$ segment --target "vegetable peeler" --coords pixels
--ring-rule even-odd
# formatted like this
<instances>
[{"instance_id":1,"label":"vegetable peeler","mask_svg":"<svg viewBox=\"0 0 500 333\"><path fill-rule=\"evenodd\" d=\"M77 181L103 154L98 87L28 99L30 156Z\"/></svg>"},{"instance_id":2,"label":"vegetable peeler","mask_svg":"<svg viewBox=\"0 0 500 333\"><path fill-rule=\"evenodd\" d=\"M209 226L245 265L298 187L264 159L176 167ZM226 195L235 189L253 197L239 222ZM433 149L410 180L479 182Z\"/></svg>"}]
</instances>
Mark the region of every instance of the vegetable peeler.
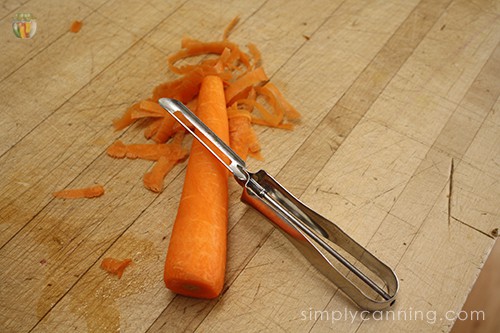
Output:
<instances>
[{"instance_id":1,"label":"vegetable peeler","mask_svg":"<svg viewBox=\"0 0 500 333\"><path fill-rule=\"evenodd\" d=\"M321 272L334 283L361 308L370 311L382 310L393 305L399 288L399 281L394 271L350 237L335 224L308 207L288 191L264 170L253 173L247 170L245 162L192 112L182 103L173 99L161 98L158 103L168 112L233 174L235 179L243 188L241 200L254 208L266 217L277 229L281 231L302 254ZM179 111L197 131L194 131L176 115Z\"/></svg>"}]
</instances>

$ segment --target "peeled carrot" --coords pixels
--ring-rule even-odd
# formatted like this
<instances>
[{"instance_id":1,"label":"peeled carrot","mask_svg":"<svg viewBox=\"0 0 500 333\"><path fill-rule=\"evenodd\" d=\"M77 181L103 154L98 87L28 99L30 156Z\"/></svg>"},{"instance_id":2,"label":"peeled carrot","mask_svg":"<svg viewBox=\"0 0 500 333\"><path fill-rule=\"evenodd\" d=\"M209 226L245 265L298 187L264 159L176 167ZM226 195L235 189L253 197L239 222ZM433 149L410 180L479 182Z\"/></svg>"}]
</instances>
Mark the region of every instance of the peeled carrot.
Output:
<instances>
[{"instance_id":1,"label":"peeled carrot","mask_svg":"<svg viewBox=\"0 0 500 333\"><path fill-rule=\"evenodd\" d=\"M104 258L100 265L100 267L109 273L113 274L118 276L119 280L121 278L126 267L127 267L132 263L131 259L118 260L113 258Z\"/></svg>"},{"instance_id":2,"label":"peeled carrot","mask_svg":"<svg viewBox=\"0 0 500 333\"><path fill-rule=\"evenodd\" d=\"M197 141L193 141L182 194L167 253L164 272L164 280L167 287L176 293L193 297L210 299L218 296L222 290L224 280L226 257L226 241L228 210L228 180L226 168ZM216 76L207 76L203 81L199 95L197 113L199 118L223 140L229 142L227 113L222 80Z\"/></svg>"},{"instance_id":3,"label":"peeled carrot","mask_svg":"<svg viewBox=\"0 0 500 333\"><path fill-rule=\"evenodd\" d=\"M58 191L53 193L53 196L57 198L68 198L66 199L75 198L91 198L98 197L104 194L104 187L101 185L95 185L97 186L86 187L88 188L69 189Z\"/></svg>"}]
</instances>

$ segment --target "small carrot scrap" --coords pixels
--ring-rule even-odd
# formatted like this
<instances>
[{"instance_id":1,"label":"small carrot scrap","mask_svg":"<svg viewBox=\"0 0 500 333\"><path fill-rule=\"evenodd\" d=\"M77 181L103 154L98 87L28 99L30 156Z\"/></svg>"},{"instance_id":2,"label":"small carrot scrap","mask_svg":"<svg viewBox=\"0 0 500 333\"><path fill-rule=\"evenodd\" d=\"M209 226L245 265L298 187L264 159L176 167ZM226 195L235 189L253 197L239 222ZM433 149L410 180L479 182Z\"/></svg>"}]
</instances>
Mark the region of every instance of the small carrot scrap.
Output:
<instances>
[{"instance_id":1,"label":"small carrot scrap","mask_svg":"<svg viewBox=\"0 0 500 333\"><path fill-rule=\"evenodd\" d=\"M123 274L125 269L132 263L132 259L128 259L120 260L108 257L103 259L100 265L101 268L107 272L114 275L117 275L119 279L121 278Z\"/></svg>"},{"instance_id":2,"label":"small carrot scrap","mask_svg":"<svg viewBox=\"0 0 500 333\"><path fill-rule=\"evenodd\" d=\"M163 184L164 178L169 171L174 167L177 162L177 159L170 159L162 155L153 167L151 171L145 174L143 180L145 187L149 189L154 192L159 193L163 190Z\"/></svg>"},{"instance_id":3,"label":"small carrot scrap","mask_svg":"<svg viewBox=\"0 0 500 333\"><path fill-rule=\"evenodd\" d=\"M171 115L166 115L162 120L154 136L153 135L153 140L157 143L163 143L167 141L175 132L175 126L177 122L176 121Z\"/></svg>"},{"instance_id":4,"label":"small carrot scrap","mask_svg":"<svg viewBox=\"0 0 500 333\"><path fill-rule=\"evenodd\" d=\"M133 144L125 145L122 141L118 140L111 145L107 150L108 155L115 158L143 159L147 160L156 161L162 156L167 156L173 154L177 154L179 149L182 149L178 145L166 144Z\"/></svg>"},{"instance_id":5,"label":"small carrot scrap","mask_svg":"<svg viewBox=\"0 0 500 333\"><path fill-rule=\"evenodd\" d=\"M233 19L228 25L225 29L223 33L223 40L227 40L229 36L229 35L234 28L238 23L240 19L239 15L233 18Z\"/></svg>"},{"instance_id":6,"label":"small carrot scrap","mask_svg":"<svg viewBox=\"0 0 500 333\"><path fill-rule=\"evenodd\" d=\"M287 117L294 120L299 119L301 116L299 112L290 104L279 90L272 82L269 82L263 87L268 89L274 96Z\"/></svg>"},{"instance_id":7,"label":"small carrot scrap","mask_svg":"<svg viewBox=\"0 0 500 333\"><path fill-rule=\"evenodd\" d=\"M58 191L53 193L53 196L57 198L64 198L68 199L77 198L91 198L98 197L104 194L104 188L101 184L85 188L69 189Z\"/></svg>"},{"instance_id":8,"label":"small carrot scrap","mask_svg":"<svg viewBox=\"0 0 500 333\"><path fill-rule=\"evenodd\" d=\"M78 33L81 29L83 25L83 22L81 21L76 21L78 20L74 21L73 21L70 28L70 32L74 33Z\"/></svg>"},{"instance_id":9,"label":"small carrot scrap","mask_svg":"<svg viewBox=\"0 0 500 333\"><path fill-rule=\"evenodd\" d=\"M226 260L226 242L228 211L228 173L223 165L197 141L193 141L185 178L183 190L171 236L166 259L164 273L164 280L167 288L179 294L194 297L211 299L217 297L223 288ZM222 80L216 76L207 76L203 81L198 100L198 116L209 128L225 142L229 142L228 121Z\"/></svg>"}]
</instances>

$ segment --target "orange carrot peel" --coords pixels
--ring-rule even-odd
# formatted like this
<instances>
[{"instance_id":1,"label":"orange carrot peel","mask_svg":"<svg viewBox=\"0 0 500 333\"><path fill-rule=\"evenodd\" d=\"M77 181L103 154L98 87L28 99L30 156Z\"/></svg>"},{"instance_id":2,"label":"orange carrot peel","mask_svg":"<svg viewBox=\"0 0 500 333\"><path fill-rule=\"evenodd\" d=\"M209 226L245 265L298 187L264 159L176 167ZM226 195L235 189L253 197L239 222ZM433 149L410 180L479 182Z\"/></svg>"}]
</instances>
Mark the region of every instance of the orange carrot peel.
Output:
<instances>
[{"instance_id":1,"label":"orange carrot peel","mask_svg":"<svg viewBox=\"0 0 500 333\"><path fill-rule=\"evenodd\" d=\"M55 192L53 194L54 197L59 198L71 199L78 198L91 198L98 197L104 194L104 188L101 184L85 188L67 189Z\"/></svg>"},{"instance_id":2,"label":"orange carrot peel","mask_svg":"<svg viewBox=\"0 0 500 333\"><path fill-rule=\"evenodd\" d=\"M73 21L70 28L70 32L74 33L78 33L81 29L83 25L83 22L81 21Z\"/></svg>"},{"instance_id":3,"label":"orange carrot peel","mask_svg":"<svg viewBox=\"0 0 500 333\"><path fill-rule=\"evenodd\" d=\"M121 278L123 274L125 269L132 263L132 259L116 260L118 259L110 258L104 258L101 263L100 266L101 268L111 274L116 275L117 275L119 279Z\"/></svg>"}]
</instances>

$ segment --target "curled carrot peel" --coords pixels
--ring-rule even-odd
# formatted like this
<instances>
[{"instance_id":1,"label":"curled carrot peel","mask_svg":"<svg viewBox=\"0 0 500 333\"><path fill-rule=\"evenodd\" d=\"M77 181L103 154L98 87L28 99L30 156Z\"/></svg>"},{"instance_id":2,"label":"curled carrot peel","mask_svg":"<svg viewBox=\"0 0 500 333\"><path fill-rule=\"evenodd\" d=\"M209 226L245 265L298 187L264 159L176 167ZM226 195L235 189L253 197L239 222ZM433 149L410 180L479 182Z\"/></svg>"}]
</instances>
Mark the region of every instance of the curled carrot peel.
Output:
<instances>
[{"instance_id":1,"label":"curled carrot peel","mask_svg":"<svg viewBox=\"0 0 500 333\"><path fill-rule=\"evenodd\" d=\"M57 198L64 198L68 199L79 198L91 198L98 197L104 194L104 187L101 185L96 185L90 187L73 189L69 189L58 191L53 193L53 196Z\"/></svg>"},{"instance_id":2,"label":"curled carrot peel","mask_svg":"<svg viewBox=\"0 0 500 333\"><path fill-rule=\"evenodd\" d=\"M230 102L234 102L233 99L236 95L245 89L261 83L269 79L268 78L264 71L263 67L260 67L252 71L246 73L239 78L234 82L229 85L226 89L226 101Z\"/></svg>"},{"instance_id":3,"label":"curled carrot peel","mask_svg":"<svg viewBox=\"0 0 500 333\"><path fill-rule=\"evenodd\" d=\"M254 43L247 43L248 53L228 38L240 20L236 16L224 30L221 40L209 41L201 41L188 37L182 38L180 50L169 56L167 62L169 70L179 76L175 79L157 85L153 90L151 96L130 106L121 117L113 121L114 129L122 130L136 123L144 128L144 138L153 143L129 144L117 141L108 148L108 155L117 158L139 158L154 161L154 165L144 178L144 186L154 192L161 192L163 186L162 181L166 175L174 166L186 157L182 153L182 143L172 146L172 142L178 133L184 131L183 127L172 118L157 102L159 98L171 98L179 100L197 114L200 90L205 77L218 77L222 83L229 128L229 144L245 161L248 156L262 160L261 147L254 129L255 124L279 129L292 130L301 114L288 102L277 86L271 83L262 65L262 54ZM184 124L190 124L187 120L181 119Z\"/></svg>"},{"instance_id":4,"label":"curled carrot peel","mask_svg":"<svg viewBox=\"0 0 500 333\"><path fill-rule=\"evenodd\" d=\"M125 113L123 114L121 118L118 118L113 120L113 124L115 128L115 130L121 130L129 126L135 122L137 120L132 118L132 113L133 115L134 110L139 109L139 107L140 103L135 103L127 109Z\"/></svg>"},{"instance_id":5,"label":"curled carrot peel","mask_svg":"<svg viewBox=\"0 0 500 333\"><path fill-rule=\"evenodd\" d=\"M184 159L187 155L187 150L183 149L181 145L185 132L183 131L178 131L171 144L172 145L177 145L176 149L172 149L171 153L167 155L160 156L158 160L153 167L149 172L145 174L143 180L145 187L154 192L158 193L162 192L164 179L167 174L179 161Z\"/></svg>"},{"instance_id":6,"label":"curled carrot peel","mask_svg":"<svg viewBox=\"0 0 500 333\"><path fill-rule=\"evenodd\" d=\"M117 275L119 279L121 278L123 274L125 269L132 263L132 259L128 259L120 260L112 258L104 258L101 263L100 266L101 268L111 274L116 275Z\"/></svg>"}]
</instances>

